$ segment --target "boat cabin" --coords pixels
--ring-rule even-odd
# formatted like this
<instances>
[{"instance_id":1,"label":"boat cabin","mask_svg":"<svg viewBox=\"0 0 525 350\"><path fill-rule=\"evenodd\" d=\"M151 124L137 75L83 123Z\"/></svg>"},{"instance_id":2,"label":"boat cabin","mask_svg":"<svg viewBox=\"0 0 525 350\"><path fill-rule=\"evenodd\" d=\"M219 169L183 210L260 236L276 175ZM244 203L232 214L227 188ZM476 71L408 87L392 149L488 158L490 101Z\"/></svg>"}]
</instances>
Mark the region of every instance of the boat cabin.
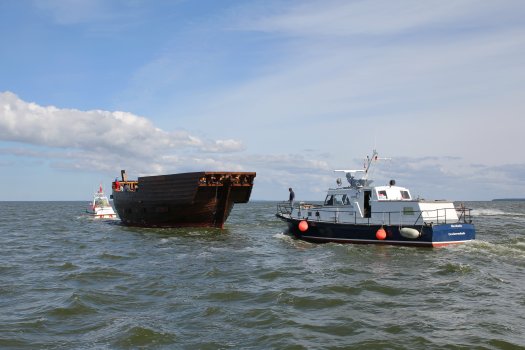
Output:
<instances>
[{"instance_id":1,"label":"boat cabin","mask_svg":"<svg viewBox=\"0 0 525 350\"><path fill-rule=\"evenodd\" d=\"M94 198L94 206L97 207L109 207L111 206L106 196L99 196Z\"/></svg>"},{"instance_id":2,"label":"boat cabin","mask_svg":"<svg viewBox=\"0 0 525 350\"><path fill-rule=\"evenodd\" d=\"M376 186L378 187L364 188L362 190L366 199L367 196L369 200L386 201L411 201L412 198L408 189L403 187L395 186ZM351 198L358 198L360 191L356 191L351 188L342 188L338 189L329 189L326 197L324 203L325 206L338 206L351 205Z\"/></svg>"},{"instance_id":3,"label":"boat cabin","mask_svg":"<svg viewBox=\"0 0 525 350\"><path fill-rule=\"evenodd\" d=\"M291 216L302 217L306 219L315 219L319 221L362 223L371 224L399 224L409 222L413 223L454 221L458 220L457 214L452 202L436 201L427 201L413 198L408 188L395 185L395 181L391 180L389 184L380 186L354 186L333 188L329 189L322 205L300 205L297 211L292 211ZM372 182L368 180L368 185Z\"/></svg>"}]
</instances>

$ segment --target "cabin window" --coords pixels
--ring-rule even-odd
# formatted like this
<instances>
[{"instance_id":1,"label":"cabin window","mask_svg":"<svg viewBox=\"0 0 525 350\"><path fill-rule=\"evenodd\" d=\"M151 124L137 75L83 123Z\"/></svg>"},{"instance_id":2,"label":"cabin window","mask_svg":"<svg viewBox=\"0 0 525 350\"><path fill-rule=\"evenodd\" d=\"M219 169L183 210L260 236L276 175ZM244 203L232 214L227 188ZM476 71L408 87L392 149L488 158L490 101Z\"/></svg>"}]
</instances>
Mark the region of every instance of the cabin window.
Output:
<instances>
[{"instance_id":1,"label":"cabin window","mask_svg":"<svg viewBox=\"0 0 525 350\"><path fill-rule=\"evenodd\" d=\"M414 215L414 209L411 207L404 207L403 210L403 215Z\"/></svg>"},{"instance_id":2,"label":"cabin window","mask_svg":"<svg viewBox=\"0 0 525 350\"><path fill-rule=\"evenodd\" d=\"M348 205L349 203L348 199L346 194L337 194L333 196L334 200L334 205Z\"/></svg>"},{"instance_id":3,"label":"cabin window","mask_svg":"<svg viewBox=\"0 0 525 350\"><path fill-rule=\"evenodd\" d=\"M378 191L378 199L383 200L388 199L386 190L382 190Z\"/></svg>"},{"instance_id":4,"label":"cabin window","mask_svg":"<svg viewBox=\"0 0 525 350\"><path fill-rule=\"evenodd\" d=\"M108 200L104 198L105 199L101 198L97 198L96 200L95 198L95 205L99 207L102 206L109 206L109 204Z\"/></svg>"},{"instance_id":5,"label":"cabin window","mask_svg":"<svg viewBox=\"0 0 525 350\"><path fill-rule=\"evenodd\" d=\"M404 199L410 199L410 195L408 191L406 191L402 190L401 193L401 197Z\"/></svg>"},{"instance_id":6,"label":"cabin window","mask_svg":"<svg viewBox=\"0 0 525 350\"><path fill-rule=\"evenodd\" d=\"M327 195L326 199L325 200L324 205L331 206L329 205L334 205L334 202L333 195Z\"/></svg>"}]
</instances>

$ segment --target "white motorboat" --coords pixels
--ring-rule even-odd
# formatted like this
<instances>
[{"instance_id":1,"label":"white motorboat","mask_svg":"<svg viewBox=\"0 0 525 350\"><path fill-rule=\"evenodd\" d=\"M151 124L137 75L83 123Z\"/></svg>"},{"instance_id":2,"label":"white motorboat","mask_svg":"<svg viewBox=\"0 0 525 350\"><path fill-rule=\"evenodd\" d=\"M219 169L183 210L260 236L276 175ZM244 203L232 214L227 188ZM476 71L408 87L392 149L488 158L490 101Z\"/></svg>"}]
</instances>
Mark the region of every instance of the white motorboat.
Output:
<instances>
[{"instance_id":1,"label":"white motorboat","mask_svg":"<svg viewBox=\"0 0 525 350\"><path fill-rule=\"evenodd\" d=\"M94 194L93 199L88 205L86 212L95 218L116 218L117 216L107 197L105 196L101 184L98 191Z\"/></svg>"},{"instance_id":2,"label":"white motorboat","mask_svg":"<svg viewBox=\"0 0 525 350\"><path fill-rule=\"evenodd\" d=\"M432 201L413 198L408 188L397 186L393 179L388 185L371 186L372 181L368 177L371 165L379 159L375 149L371 158L367 157L364 170L335 170L345 174L350 186L343 186L341 179L337 180L338 187L329 189L324 203L320 205L304 203L291 207L289 203L279 203L276 216L287 223L289 233L300 239L314 242L371 243L416 246L429 246L433 247L461 243L475 239L475 229L471 219L470 210L462 205L455 207L454 202L443 200Z\"/></svg>"}]
</instances>

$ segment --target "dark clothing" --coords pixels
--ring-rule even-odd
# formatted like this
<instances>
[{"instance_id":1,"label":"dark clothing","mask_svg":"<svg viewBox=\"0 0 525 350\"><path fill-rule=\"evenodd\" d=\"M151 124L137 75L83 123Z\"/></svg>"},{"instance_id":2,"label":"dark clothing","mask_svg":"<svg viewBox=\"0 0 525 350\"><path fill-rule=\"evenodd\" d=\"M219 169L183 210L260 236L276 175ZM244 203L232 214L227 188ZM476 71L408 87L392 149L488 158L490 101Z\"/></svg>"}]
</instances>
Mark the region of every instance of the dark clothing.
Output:
<instances>
[{"instance_id":1,"label":"dark clothing","mask_svg":"<svg viewBox=\"0 0 525 350\"><path fill-rule=\"evenodd\" d=\"M290 192L289 198L289 202L293 203L292 202L294 201L295 195L292 189Z\"/></svg>"}]
</instances>

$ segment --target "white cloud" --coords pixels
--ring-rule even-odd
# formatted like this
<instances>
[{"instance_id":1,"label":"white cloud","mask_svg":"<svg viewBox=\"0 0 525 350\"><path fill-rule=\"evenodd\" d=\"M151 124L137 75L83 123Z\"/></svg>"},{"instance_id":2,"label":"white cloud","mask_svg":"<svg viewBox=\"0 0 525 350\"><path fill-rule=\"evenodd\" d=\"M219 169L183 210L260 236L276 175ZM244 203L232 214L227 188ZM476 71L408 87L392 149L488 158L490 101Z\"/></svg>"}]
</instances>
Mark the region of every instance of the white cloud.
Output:
<instances>
[{"instance_id":1,"label":"white cloud","mask_svg":"<svg viewBox=\"0 0 525 350\"><path fill-rule=\"evenodd\" d=\"M383 0L353 1L335 0L325 1L304 1L297 3L291 3L277 14L252 14L247 18L238 23L238 29L281 33L286 35L305 36L323 36L336 37L358 35L385 35L390 36L409 31L440 27L469 27L473 18L478 21L491 22L498 20L503 16L519 21L519 15L515 13L509 13L504 9L508 5L523 9L523 3L519 1L481 2L474 0L461 0L450 2L435 0L428 0L424 2L416 0L395 1Z\"/></svg>"},{"instance_id":2,"label":"white cloud","mask_svg":"<svg viewBox=\"0 0 525 350\"><path fill-rule=\"evenodd\" d=\"M212 144L206 145L208 146L203 147L203 151L212 152L236 152L244 149L242 143L236 140L230 139L226 139L228 140L217 140Z\"/></svg>"},{"instance_id":3,"label":"white cloud","mask_svg":"<svg viewBox=\"0 0 525 350\"><path fill-rule=\"evenodd\" d=\"M156 127L149 119L124 112L118 111L112 112L99 110L83 111L72 109L62 109L52 106L45 107L23 101L14 94L9 92L0 93L0 139L6 141L12 141L61 149L74 149L94 155L100 154L121 157L132 157L136 159L151 159L185 150L200 152L233 152L244 150L241 142L233 139L225 140L204 140L185 131L168 132Z\"/></svg>"}]
</instances>

